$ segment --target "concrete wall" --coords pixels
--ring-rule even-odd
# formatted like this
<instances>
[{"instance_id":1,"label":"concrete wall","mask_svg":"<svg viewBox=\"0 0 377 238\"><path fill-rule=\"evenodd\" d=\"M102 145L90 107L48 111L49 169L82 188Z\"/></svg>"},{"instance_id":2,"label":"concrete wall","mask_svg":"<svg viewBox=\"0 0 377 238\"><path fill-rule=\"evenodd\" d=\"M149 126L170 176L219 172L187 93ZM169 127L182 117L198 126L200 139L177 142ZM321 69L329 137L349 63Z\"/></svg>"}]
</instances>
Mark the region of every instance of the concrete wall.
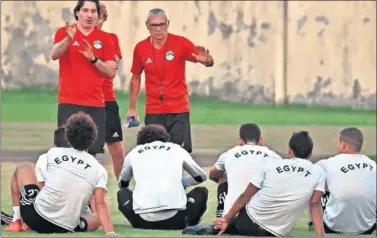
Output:
<instances>
[{"instance_id":1,"label":"concrete wall","mask_svg":"<svg viewBox=\"0 0 377 238\"><path fill-rule=\"evenodd\" d=\"M289 2L286 8L283 2L248 2L162 1L156 2L112 1L108 3L109 18L103 30L118 33L124 59L115 81L116 88L127 90L133 47L139 41L147 37L148 33L144 24L147 11L155 6L166 9L171 21L170 32L186 36L196 44L208 47L217 62L214 68L206 68L198 64L187 63L187 78L191 93L214 96L224 99L255 103L270 103L287 101L294 103L318 103L330 105L342 105L373 108L376 104L376 47L376 15L375 2ZM72 19L73 1L7 1L1 3L2 86L10 88L32 86L56 88L58 64L49 58L54 32L67 21Z\"/></svg>"}]
</instances>

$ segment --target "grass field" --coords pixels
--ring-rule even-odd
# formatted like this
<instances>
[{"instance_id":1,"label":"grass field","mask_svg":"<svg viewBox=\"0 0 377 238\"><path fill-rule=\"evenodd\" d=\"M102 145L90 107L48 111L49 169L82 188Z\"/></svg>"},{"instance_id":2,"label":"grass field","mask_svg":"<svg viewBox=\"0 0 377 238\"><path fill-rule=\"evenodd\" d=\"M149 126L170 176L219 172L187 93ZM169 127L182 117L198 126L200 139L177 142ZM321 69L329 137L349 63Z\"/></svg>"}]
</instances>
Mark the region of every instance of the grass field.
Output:
<instances>
[{"instance_id":1,"label":"grass field","mask_svg":"<svg viewBox=\"0 0 377 238\"><path fill-rule=\"evenodd\" d=\"M376 155L376 111L353 110L342 108L311 107L299 106L278 106L252 105L224 102L206 98L194 97L191 101L192 112L191 117L194 149L195 153L204 154L215 157L221 151L233 145L237 139L238 128L240 124L247 122L254 122L262 125L262 130L266 141L275 150L285 154L287 141L292 132L303 129L308 129L315 141L315 155L327 155L334 152L336 135L340 129L346 126L356 126L361 127L366 138L365 147L366 153ZM2 151L24 151L28 153L32 151L43 151L50 147L52 131L55 127L57 107L56 100L56 92L41 92L31 90L27 91L1 91L2 106L1 115L1 143ZM112 218L116 230L122 236L154 236L163 237L180 236L180 232L156 231L139 230L131 228L121 213L117 211L116 198L116 187L111 168L107 166L109 173L109 191L107 196L111 209ZM9 195L9 179L16 163L2 162L1 167L1 204L2 210L11 213L11 205ZM211 223L215 217L216 197L216 184L207 180L204 184L210 191L207 211L204 216L203 223ZM289 236L300 237L313 237L315 233L307 230L307 216L305 212L300 218ZM137 129L124 130L125 138L125 145L128 151L134 144ZM121 111L121 115L124 115L128 105L128 95L118 92L117 96ZM138 111L142 119L144 114L144 96L138 101ZM103 236L102 230L93 233L79 234L71 234L68 236ZM42 236L34 233L25 233L13 234L3 233L3 236L38 236ZM329 235L329 237L345 237L341 236Z\"/></svg>"},{"instance_id":2,"label":"grass field","mask_svg":"<svg viewBox=\"0 0 377 238\"><path fill-rule=\"evenodd\" d=\"M116 184L115 179L112 175L111 167L107 167L109 174L109 190L107 197L111 210L111 218L115 226L115 230L123 237L135 236L162 237L174 237L180 236L180 231L163 231L143 230L131 228L129 224L123 216L117 209L116 194ZM1 202L3 211L11 212L11 206L9 198L9 179L15 167L15 163L6 163L2 164L1 179ZM217 188L216 184L210 181L206 181L203 185L209 189L209 199L207 205L208 208L204 216L202 223L210 225L215 218L216 198L216 192ZM315 235L314 231L308 231L307 226L308 215L305 211L298 220L289 236L300 237L314 237ZM97 236L103 236L103 232L99 230L100 231L79 234L79 233L67 235L59 235L59 237L82 236L92 237ZM3 232L3 236L29 237L34 236L42 237L47 235L40 235L35 233L24 232L15 234ZM338 235L328 235L328 237L345 237ZM54 236L53 234L48 236ZM363 237L362 235L357 237Z\"/></svg>"},{"instance_id":3,"label":"grass field","mask_svg":"<svg viewBox=\"0 0 377 238\"><path fill-rule=\"evenodd\" d=\"M247 121L251 121L266 125L344 125L367 126L376 126L376 111L368 110L369 111L343 108L331 108L315 106L311 107L299 106L284 106L262 105L255 105L225 102L207 98L193 97L191 100L192 113L191 114L191 123L203 125L212 124L234 124L238 125ZM1 92L2 104L2 114L1 116L3 121L56 121L57 106L56 101L56 92L20 91L8 91L6 90ZM128 95L118 92L117 97L121 112L124 116L128 107ZM138 111L142 119L144 118L144 106L145 98L141 95L138 104Z\"/></svg>"}]
</instances>

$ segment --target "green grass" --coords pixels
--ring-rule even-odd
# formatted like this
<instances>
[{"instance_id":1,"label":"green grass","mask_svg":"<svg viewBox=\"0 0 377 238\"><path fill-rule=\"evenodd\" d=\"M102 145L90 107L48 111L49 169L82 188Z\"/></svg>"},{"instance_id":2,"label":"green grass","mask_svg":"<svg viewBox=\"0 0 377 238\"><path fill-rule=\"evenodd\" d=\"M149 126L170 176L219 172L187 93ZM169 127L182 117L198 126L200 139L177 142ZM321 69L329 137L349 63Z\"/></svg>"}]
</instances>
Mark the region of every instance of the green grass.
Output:
<instances>
[{"instance_id":1,"label":"green grass","mask_svg":"<svg viewBox=\"0 0 377 238\"><path fill-rule=\"evenodd\" d=\"M309 107L305 106L297 106L255 105L220 101L210 98L198 97L191 97L191 122L194 124L241 124L247 122L253 122L268 125L343 125L366 126L376 126L376 110L364 110L341 108L333 108L318 106ZM56 92L52 91L48 92L44 91L26 90L19 91L15 90L5 90L1 92L2 104L2 111L1 116L3 121L56 121L57 108L56 97ZM117 91L117 96L122 118L128 108L128 95ZM142 93L138 102L138 112L143 120L144 115L144 108L145 98Z\"/></svg>"},{"instance_id":2,"label":"green grass","mask_svg":"<svg viewBox=\"0 0 377 238\"><path fill-rule=\"evenodd\" d=\"M115 179L112 175L112 171L111 167L107 166L109 174L109 187L107 195L108 202L110 206L111 219L115 227L116 232L123 237L127 236L152 237L180 237L180 231L160 231L133 229L130 225L119 211L117 211L116 192L117 191L116 186ZM12 212L9 188L10 186L10 179L16 165L12 163L1 163L1 210L11 214ZM215 218L216 198L217 185L213 182L207 181L202 185L209 189L209 198L207 204L207 210L204 215L202 223L205 224L212 224L212 222ZM20 233L6 233L2 231L2 237L33 237L31 236L40 237L70 237L74 236L81 237L99 237L104 235L103 231L99 230L95 232L79 233L64 235L53 234L49 235L42 235L35 233L26 232ZM299 237L315 237L314 231L308 231L307 226L308 216L306 212L304 212L297 221L292 231L288 236ZM328 237L346 237L342 235L328 235ZM358 238L365 237L371 237L369 236L357 236Z\"/></svg>"}]
</instances>

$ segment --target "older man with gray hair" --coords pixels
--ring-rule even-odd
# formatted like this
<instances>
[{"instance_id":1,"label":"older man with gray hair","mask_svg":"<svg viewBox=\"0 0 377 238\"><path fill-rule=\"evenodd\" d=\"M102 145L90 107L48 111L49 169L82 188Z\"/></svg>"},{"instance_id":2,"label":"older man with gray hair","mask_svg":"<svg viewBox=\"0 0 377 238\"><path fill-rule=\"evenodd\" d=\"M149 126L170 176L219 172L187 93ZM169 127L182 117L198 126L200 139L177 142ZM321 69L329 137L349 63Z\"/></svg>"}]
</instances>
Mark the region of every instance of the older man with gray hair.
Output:
<instances>
[{"instance_id":1,"label":"older man with gray hair","mask_svg":"<svg viewBox=\"0 0 377 238\"><path fill-rule=\"evenodd\" d=\"M198 62L208 67L214 66L214 61L207 49L201 46L196 46L189 40L185 37L168 33L169 21L164 9L155 8L149 11L146 21L146 26L150 33L148 37L137 44L134 49L132 67L131 69L132 77L130 81L130 99L129 110L127 114L127 121L131 118L138 120L138 116L136 107L141 81L141 74L145 70L146 84L145 90L146 94L146 109L145 124L158 124L164 126L168 132L172 142L180 145L190 153L192 152L190 122L190 109L188 93L185 74L185 61L195 62L194 63Z\"/></svg>"}]
</instances>

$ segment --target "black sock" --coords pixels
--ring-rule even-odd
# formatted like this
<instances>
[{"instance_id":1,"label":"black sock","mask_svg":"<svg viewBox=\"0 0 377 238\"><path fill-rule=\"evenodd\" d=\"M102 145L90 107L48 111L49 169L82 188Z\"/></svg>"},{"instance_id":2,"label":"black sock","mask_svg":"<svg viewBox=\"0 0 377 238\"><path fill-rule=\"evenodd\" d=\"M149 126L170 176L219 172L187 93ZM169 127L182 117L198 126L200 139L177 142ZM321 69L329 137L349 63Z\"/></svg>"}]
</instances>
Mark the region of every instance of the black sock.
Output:
<instances>
[{"instance_id":1,"label":"black sock","mask_svg":"<svg viewBox=\"0 0 377 238\"><path fill-rule=\"evenodd\" d=\"M228 184L226 181L225 183L219 184L217 191L217 200L216 217L218 218L222 217L223 214L225 198L227 194L228 188Z\"/></svg>"}]
</instances>

